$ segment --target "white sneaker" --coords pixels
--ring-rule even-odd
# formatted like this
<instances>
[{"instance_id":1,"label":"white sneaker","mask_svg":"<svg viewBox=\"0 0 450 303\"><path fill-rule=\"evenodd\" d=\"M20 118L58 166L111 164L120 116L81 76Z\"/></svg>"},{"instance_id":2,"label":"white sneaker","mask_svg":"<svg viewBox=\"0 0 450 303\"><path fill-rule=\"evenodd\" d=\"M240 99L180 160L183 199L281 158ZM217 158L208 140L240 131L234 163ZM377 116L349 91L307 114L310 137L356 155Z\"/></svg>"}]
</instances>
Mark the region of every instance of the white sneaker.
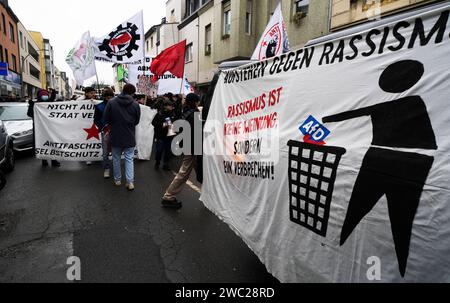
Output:
<instances>
[{"instance_id":1,"label":"white sneaker","mask_svg":"<svg viewBox=\"0 0 450 303\"><path fill-rule=\"evenodd\" d=\"M122 185L121 181L115 181L115 186L119 187L120 186Z\"/></svg>"},{"instance_id":2,"label":"white sneaker","mask_svg":"<svg viewBox=\"0 0 450 303\"><path fill-rule=\"evenodd\" d=\"M135 187L133 183L130 183L126 185L126 186L129 192L130 191L134 191L135 189Z\"/></svg>"},{"instance_id":3,"label":"white sneaker","mask_svg":"<svg viewBox=\"0 0 450 303\"><path fill-rule=\"evenodd\" d=\"M104 172L104 177L105 179L109 179L110 177L110 170L108 169L107 168Z\"/></svg>"}]
</instances>

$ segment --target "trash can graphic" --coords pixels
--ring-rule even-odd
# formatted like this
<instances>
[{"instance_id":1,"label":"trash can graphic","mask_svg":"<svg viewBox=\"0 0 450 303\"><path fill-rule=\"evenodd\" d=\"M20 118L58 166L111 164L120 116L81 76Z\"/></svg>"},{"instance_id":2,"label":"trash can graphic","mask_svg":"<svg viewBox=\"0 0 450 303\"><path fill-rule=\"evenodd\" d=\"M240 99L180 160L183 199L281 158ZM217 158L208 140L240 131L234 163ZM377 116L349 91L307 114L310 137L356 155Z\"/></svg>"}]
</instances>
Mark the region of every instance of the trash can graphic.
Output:
<instances>
[{"instance_id":1,"label":"trash can graphic","mask_svg":"<svg viewBox=\"0 0 450 303\"><path fill-rule=\"evenodd\" d=\"M289 149L289 176L290 198L290 217L291 221L304 227L324 237L326 237L332 199L337 172L337 169L342 157L346 153L346 149L338 147L323 146L290 140L288 143Z\"/></svg>"}]
</instances>

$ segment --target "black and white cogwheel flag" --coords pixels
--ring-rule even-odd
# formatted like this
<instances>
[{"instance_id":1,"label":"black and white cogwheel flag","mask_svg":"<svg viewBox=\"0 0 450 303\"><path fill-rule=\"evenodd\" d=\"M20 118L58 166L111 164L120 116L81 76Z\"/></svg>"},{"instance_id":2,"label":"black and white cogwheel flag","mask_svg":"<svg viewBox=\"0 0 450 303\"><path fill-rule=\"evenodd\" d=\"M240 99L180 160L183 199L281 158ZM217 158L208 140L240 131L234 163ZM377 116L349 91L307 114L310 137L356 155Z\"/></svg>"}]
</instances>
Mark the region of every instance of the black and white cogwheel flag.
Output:
<instances>
[{"instance_id":1,"label":"black and white cogwheel flag","mask_svg":"<svg viewBox=\"0 0 450 303\"><path fill-rule=\"evenodd\" d=\"M94 38L96 47L96 52L95 56L97 60L116 63L133 64L140 62L144 57L144 41L145 39L143 23L143 13L142 11L118 26L108 34L100 38Z\"/></svg>"}]
</instances>

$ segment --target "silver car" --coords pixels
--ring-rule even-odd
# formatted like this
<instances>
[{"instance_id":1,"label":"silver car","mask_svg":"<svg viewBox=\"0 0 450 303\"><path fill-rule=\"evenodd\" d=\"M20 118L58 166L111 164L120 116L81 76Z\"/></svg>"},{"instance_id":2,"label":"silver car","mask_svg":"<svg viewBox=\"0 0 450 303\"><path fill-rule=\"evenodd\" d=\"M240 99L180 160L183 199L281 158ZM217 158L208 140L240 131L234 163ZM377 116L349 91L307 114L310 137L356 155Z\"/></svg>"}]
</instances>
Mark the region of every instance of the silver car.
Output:
<instances>
[{"instance_id":1,"label":"silver car","mask_svg":"<svg viewBox=\"0 0 450 303\"><path fill-rule=\"evenodd\" d=\"M0 174L2 170L6 172L12 171L14 169L15 159L13 149L13 143L11 137L7 134L6 130L2 121L0 119ZM4 186L5 179L2 173L0 176L0 183Z\"/></svg>"},{"instance_id":2,"label":"silver car","mask_svg":"<svg viewBox=\"0 0 450 303\"><path fill-rule=\"evenodd\" d=\"M14 151L18 152L31 151L34 147L34 143L33 122L31 118L27 116L28 107L28 103L0 103L0 120L2 120L6 131L13 141L13 145Z\"/></svg>"}]
</instances>

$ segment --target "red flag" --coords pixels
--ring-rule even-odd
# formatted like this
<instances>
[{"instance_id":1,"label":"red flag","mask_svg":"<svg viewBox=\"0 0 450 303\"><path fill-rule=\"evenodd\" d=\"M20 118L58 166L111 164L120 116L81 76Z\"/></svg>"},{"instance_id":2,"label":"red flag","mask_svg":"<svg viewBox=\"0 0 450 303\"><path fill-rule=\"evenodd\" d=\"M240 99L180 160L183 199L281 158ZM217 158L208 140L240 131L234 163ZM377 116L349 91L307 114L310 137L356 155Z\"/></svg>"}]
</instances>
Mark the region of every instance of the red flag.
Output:
<instances>
[{"instance_id":1,"label":"red flag","mask_svg":"<svg viewBox=\"0 0 450 303\"><path fill-rule=\"evenodd\" d=\"M167 72L171 72L175 77L183 79L184 75L185 56L186 46L186 40L183 41L168 48L161 52L157 57L153 59L150 69L154 75L154 79L158 79L156 78L162 76Z\"/></svg>"}]
</instances>

